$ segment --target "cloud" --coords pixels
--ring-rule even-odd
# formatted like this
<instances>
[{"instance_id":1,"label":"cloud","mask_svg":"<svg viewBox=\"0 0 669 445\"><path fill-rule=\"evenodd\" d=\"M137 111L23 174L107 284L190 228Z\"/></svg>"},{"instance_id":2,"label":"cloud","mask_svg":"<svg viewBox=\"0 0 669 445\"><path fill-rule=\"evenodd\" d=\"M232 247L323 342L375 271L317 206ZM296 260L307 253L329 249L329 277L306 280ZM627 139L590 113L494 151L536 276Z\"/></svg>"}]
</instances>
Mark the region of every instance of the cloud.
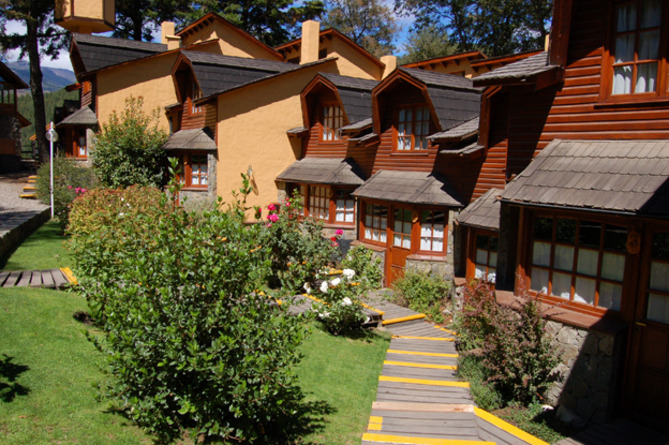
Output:
<instances>
[{"instance_id":1,"label":"cloud","mask_svg":"<svg viewBox=\"0 0 669 445\"><path fill-rule=\"evenodd\" d=\"M69 53L66 48L58 53L57 58L53 60L49 57L42 56L41 61L41 66L44 67L68 69L72 71L72 65L69 57ZM24 34L26 31L25 25L18 21L8 21L6 24L6 34ZM20 55L20 50L10 50L3 53L8 62L17 61ZM25 59L27 61L27 55Z\"/></svg>"}]
</instances>

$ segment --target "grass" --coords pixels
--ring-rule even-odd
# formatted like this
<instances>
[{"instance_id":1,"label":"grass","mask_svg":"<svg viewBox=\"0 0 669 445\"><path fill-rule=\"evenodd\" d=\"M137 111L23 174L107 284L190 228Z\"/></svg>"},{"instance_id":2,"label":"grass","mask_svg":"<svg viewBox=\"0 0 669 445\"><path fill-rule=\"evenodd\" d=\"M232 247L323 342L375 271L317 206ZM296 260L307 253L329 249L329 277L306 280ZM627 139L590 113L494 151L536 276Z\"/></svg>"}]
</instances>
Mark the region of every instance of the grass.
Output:
<instances>
[{"instance_id":1,"label":"grass","mask_svg":"<svg viewBox=\"0 0 669 445\"><path fill-rule=\"evenodd\" d=\"M72 263L71 255L65 244L66 237L61 234L60 227L53 219L43 225L21 244L21 245L9 258L3 267L3 262L0 258L0 267L4 270L35 270L52 269L62 267L71 267Z\"/></svg>"},{"instance_id":2,"label":"grass","mask_svg":"<svg viewBox=\"0 0 669 445\"><path fill-rule=\"evenodd\" d=\"M104 365L102 358L85 336L86 327L72 318L74 312L88 309L85 302L77 293L30 288L0 289L0 435L3 445L64 443L71 444L152 444L153 440L120 415L107 412L105 403L96 401L95 383L104 379L100 367ZM375 333L357 340L332 336L315 327L302 348L305 358L296 370L301 385L310 401L323 402L334 411L326 415L321 428L303 439L305 444L358 444L368 420L389 338Z\"/></svg>"},{"instance_id":3,"label":"grass","mask_svg":"<svg viewBox=\"0 0 669 445\"><path fill-rule=\"evenodd\" d=\"M52 444L57 443L80 444L151 444L152 440L122 417L105 412L105 405L96 401L94 384L102 378L100 369L101 357L84 335L84 327L72 318L73 312L86 309L86 302L76 294L44 289L12 288L0 290L0 413L0 436L3 444Z\"/></svg>"},{"instance_id":4,"label":"grass","mask_svg":"<svg viewBox=\"0 0 669 445\"><path fill-rule=\"evenodd\" d=\"M376 397L378 377L381 373L384 356L389 344L390 336L372 333L365 338L355 340L344 337L336 337L315 328L301 349L305 357L297 368L300 384L311 401L324 401L336 411L326 418L323 430L316 432L305 438L308 443L340 445L359 444L361 437L367 426L372 404Z\"/></svg>"}]
</instances>

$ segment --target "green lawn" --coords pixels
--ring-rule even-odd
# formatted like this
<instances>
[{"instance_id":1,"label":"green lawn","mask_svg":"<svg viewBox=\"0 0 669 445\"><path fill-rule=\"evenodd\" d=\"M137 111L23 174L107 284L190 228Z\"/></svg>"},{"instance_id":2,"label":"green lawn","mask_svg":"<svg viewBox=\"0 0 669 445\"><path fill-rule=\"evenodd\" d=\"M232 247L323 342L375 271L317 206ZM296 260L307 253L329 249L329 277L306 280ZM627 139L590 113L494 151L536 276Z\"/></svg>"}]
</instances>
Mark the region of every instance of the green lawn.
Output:
<instances>
[{"instance_id":1,"label":"green lawn","mask_svg":"<svg viewBox=\"0 0 669 445\"><path fill-rule=\"evenodd\" d=\"M101 357L84 335L85 327L71 317L75 311L86 310L86 302L75 293L31 288L0 289L0 435L2 444L151 444L153 440L121 416L105 412L106 405L95 400L96 390L93 385L103 378L100 369ZM389 338L374 334L367 339L353 340L329 335L315 328L302 348L305 358L297 370L301 385L311 401L323 402L332 412L326 415L323 428L304 438L304 443L323 444L358 444L367 422Z\"/></svg>"},{"instance_id":2,"label":"green lawn","mask_svg":"<svg viewBox=\"0 0 669 445\"><path fill-rule=\"evenodd\" d=\"M72 266L72 260L70 253L66 247L66 239L60 232L60 227L55 221L51 220L45 224L36 231L27 239L22 244L10 257L4 266L0 260L0 267L4 270L38 270Z\"/></svg>"}]
</instances>

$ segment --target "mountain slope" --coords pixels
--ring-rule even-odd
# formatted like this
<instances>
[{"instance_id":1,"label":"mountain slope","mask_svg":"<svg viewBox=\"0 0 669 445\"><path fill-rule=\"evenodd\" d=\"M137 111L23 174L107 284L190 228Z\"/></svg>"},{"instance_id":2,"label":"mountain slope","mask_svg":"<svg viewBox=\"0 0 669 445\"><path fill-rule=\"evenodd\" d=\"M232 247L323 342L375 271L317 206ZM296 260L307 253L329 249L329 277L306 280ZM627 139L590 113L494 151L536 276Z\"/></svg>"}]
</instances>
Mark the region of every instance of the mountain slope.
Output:
<instances>
[{"instance_id":1,"label":"mountain slope","mask_svg":"<svg viewBox=\"0 0 669 445\"><path fill-rule=\"evenodd\" d=\"M49 92L56 91L77 81L73 72L69 70L57 68L42 67L43 79L42 85L43 85L44 92ZM17 62L9 62L5 64L23 80L28 85L30 80L29 63L26 61L19 61Z\"/></svg>"}]
</instances>

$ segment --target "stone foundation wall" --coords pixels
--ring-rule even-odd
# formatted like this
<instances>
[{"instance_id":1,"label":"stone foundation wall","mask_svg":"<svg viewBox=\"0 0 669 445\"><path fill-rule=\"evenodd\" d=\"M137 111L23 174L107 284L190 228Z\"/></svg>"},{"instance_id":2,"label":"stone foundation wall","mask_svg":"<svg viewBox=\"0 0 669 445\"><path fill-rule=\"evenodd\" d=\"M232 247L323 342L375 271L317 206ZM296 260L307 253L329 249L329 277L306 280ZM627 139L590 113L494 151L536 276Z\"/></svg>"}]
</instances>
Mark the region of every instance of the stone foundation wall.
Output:
<instances>
[{"instance_id":1,"label":"stone foundation wall","mask_svg":"<svg viewBox=\"0 0 669 445\"><path fill-rule=\"evenodd\" d=\"M405 269L421 273L430 274L443 278L445 280L453 280L453 264L447 261L436 261L413 259L407 258Z\"/></svg>"}]
</instances>

